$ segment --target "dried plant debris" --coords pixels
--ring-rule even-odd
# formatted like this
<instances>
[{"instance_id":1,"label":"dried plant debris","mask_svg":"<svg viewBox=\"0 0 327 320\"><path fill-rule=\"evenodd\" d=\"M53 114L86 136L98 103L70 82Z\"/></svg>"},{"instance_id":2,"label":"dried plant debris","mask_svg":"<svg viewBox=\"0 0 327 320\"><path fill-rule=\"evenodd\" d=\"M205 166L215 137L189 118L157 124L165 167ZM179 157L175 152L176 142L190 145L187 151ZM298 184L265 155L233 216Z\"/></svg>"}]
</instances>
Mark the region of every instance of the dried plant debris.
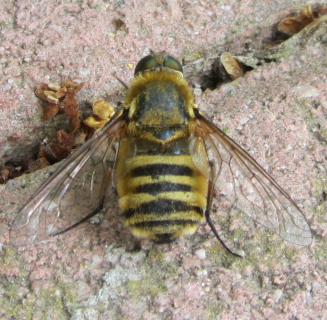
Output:
<instances>
[{"instance_id":1,"label":"dried plant debris","mask_svg":"<svg viewBox=\"0 0 327 320\"><path fill-rule=\"evenodd\" d=\"M278 30L288 35L292 36L300 31L313 22L318 19L322 16L327 14L327 5L324 5L317 9L318 10L313 11L311 5L306 5L301 11L298 17L290 17L286 18L280 22L278 26Z\"/></svg>"},{"instance_id":2,"label":"dried plant debris","mask_svg":"<svg viewBox=\"0 0 327 320\"><path fill-rule=\"evenodd\" d=\"M243 64L236 59L229 53L226 52L222 54L220 58L222 65L223 63L224 68L228 75L232 80L234 80L244 75L244 71Z\"/></svg>"},{"instance_id":3,"label":"dried plant debris","mask_svg":"<svg viewBox=\"0 0 327 320\"><path fill-rule=\"evenodd\" d=\"M8 180L13 179L22 175L22 174L29 173L42 169L50 165L50 163L45 156L44 152L45 148L45 143L41 143L37 159L30 158L26 158L18 164L11 161L6 162L0 170L0 184L5 184Z\"/></svg>"},{"instance_id":4,"label":"dried plant debris","mask_svg":"<svg viewBox=\"0 0 327 320\"><path fill-rule=\"evenodd\" d=\"M85 83L79 84L69 80L60 85L53 83L45 84L41 84L36 91L36 95L46 101L46 104L43 115L43 119L48 120L52 118L61 110L70 116L70 133L60 130L56 131L56 137L45 139L40 145L38 154L36 159L25 159L21 165L5 164L0 170L0 183L3 184L9 180L17 177L23 174L33 172L67 158L71 153L75 149L89 139L94 133L102 128L111 118L115 111L113 107L107 102L103 100L94 102L93 107L93 115L82 122L79 118L78 105L75 99L75 95L82 87Z\"/></svg>"},{"instance_id":5,"label":"dried plant debris","mask_svg":"<svg viewBox=\"0 0 327 320\"><path fill-rule=\"evenodd\" d=\"M114 23L116 30L117 31L121 29L126 29L126 25L124 21L122 19L118 18L116 19L114 19L113 23Z\"/></svg>"},{"instance_id":6,"label":"dried plant debris","mask_svg":"<svg viewBox=\"0 0 327 320\"><path fill-rule=\"evenodd\" d=\"M213 90L219 86L225 83L236 80L238 78L243 77L246 72L253 70L252 66L244 63L237 57L233 56L227 52L223 52L218 59L218 57L214 59L211 63L211 72L203 75L200 79L200 83L202 91L205 92L208 90Z\"/></svg>"},{"instance_id":7,"label":"dried plant debris","mask_svg":"<svg viewBox=\"0 0 327 320\"><path fill-rule=\"evenodd\" d=\"M81 122L79 115L78 104L75 97L77 92L79 92L86 82L78 83L69 79L61 84L51 82L48 84L43 83L39 85L35 93L38 97L45 101L43 112L43 119L46 120L52 119L58 112L62 112L66 114L70 117L69 126L69 134L61 130L57 131L55 137L51 139L45 139L40 145L38 154L36 158L30 158L24 159L20 164L7 162L0 170L0 183L5 183L9 180L26 173L30 173L43 168L51 164L59 161L69 156L72 150L82 144L93 134L94 130Z\"/></svg>"},{"instance_id":8,"label":"dried plant debris","mask_svg":"<svg viewBox=\"0 0 327 320\"><path fill-rule=\"evenodd\" d=\"M111 118L114 113L115 112L113 107L107 102L103 100L100 100L93 103L93 116L87 118L84 122L88 127L93 128L98 130L102 128Z\"/></svg>"},{"instance_id":9,"label":"dried plant debris","mask_svg":"<svg viewBox=\"0 0 327 320\"><path fill-rule=\"evenodd\" d=\"M309 5L302 9L298 17L289 17L282 20L277 27L280 34L275 36L278 38L283 32L282 38L271 43L266 44L262 50L257 50L249 52L246 54L233 56L238 62L242 62L245 67L257 68L258 66L271 61L276 61L282 58L290 56L299 50L299 48L303 48L314 45L318 41L324 43L327 33L326 34L327 20L327 5L323 5L315 10Z\"/></svg>"},{"instance_id":10,"label":"dried plant debris","mask_svg":"<svg viewBox=\"0 0 327 320\"><path fill-rule=\"evenodd\" d=\"M62 130L57 131L57 137L49 143L45 142L45 152L44 157L52 163L59 161L67 157L73 148L82 143L85 142L86 135L83 135L84 131L81 127L81 122L79 118L78 104L75 95L81 90L85 83L78 83L69 79L60 84L50 82L49 84L41 84L37 89L35 93L37 96L46 101L43 113L43 119L47 120L51 119L60 111L70 116L69 127L70 132L68 134Z\"/></svg>"},{"instance_id":11,"label":"dried plant debris","mask_svg":"<svg viewBox=\"0 0 327 320\"><path fill-rule=\"evenodd\" d=\"M73 81L69 79L60 85L56 83L52 83L46 84L42 83L37 89L35 93L38 97L46 101L44 110L43 115L43 120L48 120L52 118L60 111L72 116L78 116L78 104L75 97L76 93L80 91L85 84L85 82L79 83Z\"/></svg>"},{"instance_id":12,"label":"dried plant debris","mask_svg":"<svg viewBox=\"0 0 327 320\"><path fill-rule=\"evenodd\" d=\"M57 137L49 142L44 142L45 146L44 157L52 164L68 157L72 150L76 148L90 138L94 133L102 128L111 118L114 113L114 108L106 101L102 100L94 102L93 107L93 115L82 122L79 120L78 105L74 96L82 87L84 83L78 85L70 80L64 82L61 86L54 84L50 84L47 86L53 90L50 94L47 89L42 91L40 95L46 96L47 101L53 99L55 93L57 98L59 96L57 105L67 114L70 115L70 134L62 130L57 131Z\"/></svg>"},{"instance_id":13,"label":"dried plant debris","mask_svg":"<svg viewBox=\"0 0 327 320\"><path fill-rule=\"evenodd\" d=\"M5 164L0 170L0 184L4 184L9 180L17 177L21 175L22 173L22 166L16 166L8 164Z\"/></svg>"},{"instance_id":14,"label":"dried plant debris","mask_svg":"<svg viewBox=\"0 0 327 320\"><path fill-rule=\"evenodd\" d=\"M72 149L85 142L87 136L84 132L84 128L81 128L81 122L79 117L78 104L75 95L81 90L85 83L78 83L69 79L60 84L50 82L49 84L41 84L37 89L35 93L37 96L46 101L43 111L43 119L47 120L51 119L60 111L70 116L69 125L69 133L64 132L63 130L58 130L56 138L52 139L50 143L44 141L45 147L45 152L44 157L52 163L59 161L67 157L70 153Z\"/></svg>"},{"instance_id":15,"label":"dried plant debris","mask_svg":"<svg viewBox=\"0 0 327 320\"><path fill-rule=\"evenodd\" d=\"M74 136L62 130L58 130L60 131L57 131L57 139L50 143L46 143L44 154L45 158L51 163L55 163L62 160L66 158L70 155L72 148L75 147L74 142Z\"/></svg>"},{"instance_id":16,"label":"dried plant debris","mask_svg":"<svg viewBox=\"0 0 327 320\"><path fill-rule=\"evenodd\" d=\"M273 60L275 61L284 57L287 57L293 54L301 48L314 45L319 41L322 43L326 40L327 11L326 4L310 14L311 6L309 10L308 7L302 10L302 18L297 18L300 20L295 23L291 22L291 20L284 19L281 23L286 20L288 23L283 23L284 27L282 27L285 31L292 33L300 29L296 27L300 24L303 29L299 31L286 40L281 42L275 42L265 47L262 51L256 54L257 58L265 61L269 60ZM315 18L309 24L305 25L305 21L308 22L313 17ZM285 27L288 24L288 27Z\"/></svg>"},{"instance_id":17,"label":"dried plant debris","mask_svg":"<svg viewBox=\"0 0 327 320\"><path fill-rule=\"evenodd\" d=\"M26 164L26 169L20 174L31 173L44 168L50 165L50 163L46 157L42 157L35 160L29 160Z\"/></svg>"}]
</instances>

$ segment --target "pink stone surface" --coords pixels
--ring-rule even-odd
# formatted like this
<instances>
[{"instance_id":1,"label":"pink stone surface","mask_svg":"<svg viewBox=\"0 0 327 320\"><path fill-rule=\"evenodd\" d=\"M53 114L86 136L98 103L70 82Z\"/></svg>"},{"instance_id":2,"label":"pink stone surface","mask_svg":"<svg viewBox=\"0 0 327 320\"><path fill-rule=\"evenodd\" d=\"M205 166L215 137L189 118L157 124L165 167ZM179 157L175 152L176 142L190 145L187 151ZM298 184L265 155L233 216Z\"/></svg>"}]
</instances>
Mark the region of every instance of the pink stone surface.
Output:
<instances>
[{"instance_id":1,"label":"pink stone surface","mask_svg":"<svg viewBox=\"0 0 327 320\"><path fill-rule=\"evenodd\" d=\"M23 203L55 168L50 167L32 174L22 176L0 186L0 319L295 319L326 319L327 252L326 247L327 228L326 213L327 69L326 40L313 35L294 52L271 63L265 63L243 77L197 97L200 108L258 161L292 197L301 208L312 226L314 241L310 247L298 247L282 241L273 235L260 237L255 252L250 252L242 259L234 257L222 249L207 226L203 226L194 237L168 245L145 244L139 253L131 253L132 237L124 226L115 200L108 212L100 214L99 219L44 242L29 247L13 248L9 242L9 228ZM133 75L133 67L150 50L165 50L190 65L202 57L206 62L225 51L242 56L246 44L255 52L271 34L272 26L292 12L297 12L307 1L153 1L44 1L37 2L0 0L0 102L1 106L0 145L1 165L9 160L19 160L34 153L40 141L66 121L61 115L46 123L41 119L42 109L33 92L40 82L72 80L87 81L87 85L77 96L82 109L86 114L93 100L105 99L116 104L123 98L124 90L112 73L128 84ZM198 74L190 73L191 82L197 85ZM121 19L125 24L119 30L115 19ZM198 249L206 251L200 260Z\"/></svg>"}]
</instances>

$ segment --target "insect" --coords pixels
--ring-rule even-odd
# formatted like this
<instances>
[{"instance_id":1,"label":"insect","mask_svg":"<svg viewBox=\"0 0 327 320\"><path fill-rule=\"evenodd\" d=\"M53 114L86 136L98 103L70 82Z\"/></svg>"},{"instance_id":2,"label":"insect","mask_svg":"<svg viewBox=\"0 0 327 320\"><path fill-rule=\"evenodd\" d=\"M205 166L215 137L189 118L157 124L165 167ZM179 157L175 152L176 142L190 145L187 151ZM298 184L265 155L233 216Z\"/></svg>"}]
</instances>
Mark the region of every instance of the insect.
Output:
<instances>
[{"instance_id":1,"label":"insect","mask_svg":"<svg viewBox=\"0 0 327 320\"><path fill-rule=\"evenodd\" d=\"M227 246L221 234L229 234L228 230L217 232L210 213L213 201L222 197L228 201L230 208L275 232L284 239L298 245L311 245L312 235L307 221L301 211L289 196L264 170L255 160L221 130L203 116L195 103L192 91L184 78L181 64L174 58L164 52L152 53L140 60L135 69L135 76L127 92L123 106L114 115L105 127L68 158L64 163L36 192L27 202L16 218L10 232L11 243L19 246L38 242L50 236L64 232L87 220L104 208L106 193L115 181L124 222L136 239L148 239L158 243L168 243L180 237L193 234L203 222L207 222L216 236L227 250L237 255L233 250L233 240Z\"/></svg>"}]
</instances>

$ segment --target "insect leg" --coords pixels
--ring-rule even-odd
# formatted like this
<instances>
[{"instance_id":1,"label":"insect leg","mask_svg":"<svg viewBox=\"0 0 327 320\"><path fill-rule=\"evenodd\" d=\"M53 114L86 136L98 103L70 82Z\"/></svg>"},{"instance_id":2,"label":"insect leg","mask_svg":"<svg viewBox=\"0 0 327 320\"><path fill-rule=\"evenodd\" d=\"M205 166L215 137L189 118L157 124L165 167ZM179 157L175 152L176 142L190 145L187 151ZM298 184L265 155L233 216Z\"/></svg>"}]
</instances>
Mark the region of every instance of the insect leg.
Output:
<instances>
[{"instance_id":1,"label":"insect leg","mask_svg":"<svg viewBox=\"0 0 327 320\"><path fill-rule=\"evenodd\" d=\"M59 232L55 234L54 235L54 236L62 234L74 228L83 223L89 219L94 216L102 210L104 206L103 207L103 202L102 202L99 207L90 213L81 220L73 225L64 230Z\"/></svg>"},{"instance_id":2,"label":"insect leg","mask_svg":"<svg viewBox=\"0 0 327 320\"><path fill-rule=\"evenodd\" d=\"M213 190L214 186L212 181L209 181L209 189L208 187L209 193L207 194L209 194L208 198L207 205L205 213L206 220L217 239L218 239L224 248L229 252L235 256L239 257L243 257L242 256L238 254L233 252L224 242L220 237L210 217L210 209L212 204L213 194Z\"/></svg>"},{"instance_id":3,"label":"insect leg","mask_svg":"<svg viewBox=\"0 0 327 320\"><path fill-rule=\"evenodd\" d=\"M137 252L141 251L141 240L134 237L133 249L132 250L133 252Z\"/></svg>"}]
</instances>

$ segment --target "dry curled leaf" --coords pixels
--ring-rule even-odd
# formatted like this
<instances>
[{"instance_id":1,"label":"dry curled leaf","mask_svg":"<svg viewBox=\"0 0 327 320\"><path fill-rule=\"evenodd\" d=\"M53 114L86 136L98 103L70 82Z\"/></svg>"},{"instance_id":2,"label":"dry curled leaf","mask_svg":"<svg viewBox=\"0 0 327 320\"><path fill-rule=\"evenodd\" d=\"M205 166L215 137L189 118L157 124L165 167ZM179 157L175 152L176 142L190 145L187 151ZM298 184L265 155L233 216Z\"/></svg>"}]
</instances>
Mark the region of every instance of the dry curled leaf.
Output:
<instances>
[{"instance_id":1,"label":"dry curled leaf","mask_svg":"<svg viewBox=\"0 0 327 320\"><path fill-rule=\"evenodd\" d=\"M51 163L55 163L60 161L66 158L70 155L70 149L68 149L64 146L59 143L51 143L46 149L46 157Z\"/></svg>"},{"instance_id":2,"label":"dry curled leaf","mask_svg":"<svg viewBox=\"0 0 327 320\"><path fill-rule=\"evenodd\" d=\"M31 173L44 168L50 165L50 162L44 157L42 157L35 160L27 162L27 167L23 173Z\"/></svg>"},{"instance_id":3,"label":"dry curled leaf","mask_svg":"<svg viewBox=\"0 0 327 320\"><path fill-rule=\"evenodd\" d=\"M57 131L57 137L49 143L45 142L40 143L38 154L36 159L30 158L25 159L18 164L9 164L0 168L0 184L26 173L30 173L41 169L65 158L70 154L72 149L83 143L94 133L94 129L86 128L85 124L81 128L81 122L79 118L78 105L75 96L86 83L78 83L71 80L67 80L60 85L53 82L47 84L41 83L35 91L36 96L45 101L43 112L43 119L48 120L54 117L60 110L70 116L70 120L69 125L71 134L67 133L62 130Z\"/></svg>"},{"instance_id":4,"label":"dry curled leaf","mask_svg":"<svg viewBox=\"0 0 327 320\"><path fill-rule=\"evenodd\" d=\"M3 184L7 182L10 176L10 170L7 168L5 167L1 169L0 172L0 184Z\"/></svg>"},{"instance_id":5,"label":"dry curled leaf","mask_svg":"<svg viewBox=\"0 0 327 320\"><path fill-rule=\"evenodd\" d=\"M65 158L70 154L71 150L79 144L85 142L87 136L84 132L83 127L81 130L81 123L79 117L78 104L75 97L76 93L80 91L85 84L85 82L81 83L77 83L69 79L60 84L52 82L48 84L41 83L35 92L37 96L46 101L43 113L43 120L49 120L60 111L64 112L70 116L69 127L71 134L67 133L62 130L57 131L57 138L50 143L46 143L43 148L41 143L38 159L44 158L52 163L59 161Z\"/></svg>"},{"instance_id":6,"label":"dry curled leaf","mask_svg":"<svg viewBox=\"0 0 327 320\"><path fill-rule=\"evenodd\" d=\"M78 83L71 80L67 80L60 85L56 83L51 82L48 84L41 83L34 93L40 98L46 101L43 114L43 120L49 120L61 110L65 113L72 116L78 116L78 104L75 97L76 93L80 91L85 84L85 82L81 83Z\"/></svg>"},{"instance_id":7,"label":"dry curled leaf","mask_svg":"<svg viewBox=\"0 0 327 320\"><path fill-rule=\"evenodd\" d=\"M62 160L68 157L73 149L82 144L92 136L96 130L100 130L111 118L114 113L114 109L110 104L103 100L98 101L93 104L93 116L88 118L82 125L79 117L78 106L75 96L86 83L78 83L68 80L60 85L56 83L51 82L47 84L43 83L39 85L35 92L38 97L45 101L45 105L43 111L43 119L48 120L54 117L60 110L70 116L69 127L70 133L60 130L56 132L57 137L49 142L44 141L40 144L37 159L28 158L24 160L22 166L9 165L0 169L0 183L5 183L9 180L25 173L30 173L43 168L51 164Z\"/></svg>"},{"instance_id":8,"label":"dry curled leaf","mask_svg":"<svg viewBox=\"0 0 327 320\"><path fill-rule=\"evenodd\" d=\"M64 159L70 155L71 151L74 146L74 139L73 135L69 134L62 130L58 130L57 133L57 139L46 145L44 150L45 156L46 159L50 162L54 163Z\"/></svg>"},{"instance_id":9,"label":"dry curled leaf","mask_svg":"<svg viewBox=\"0 0 327 320\"><path fill-rule=\"evenodd\" d=\"M116 31L120 30L121 28L125 28L126 25L124 21L119 18L115 19L113 20L115 21L113 21L116 28Z\"/></svg>"},{"instance_id":10,"label":"dry curled leaf","mask_svg":"<svg viewBox=\"0 0 327 320\"><path fill-rule=\"evenodd\" d=\"M13 179L21 175L22 175L23 171L24 171L23 166L16 166L10 165L6 165L0 168L0 184L5 184L8 180Z\"/></svg>"},{"instance_id":11,"label":"dry curled leaf","mask_svg":"<svg viewBox=\"0 0 327 320\"><path fill-rule=\"evenodd\" d=\"M69 134L62 130L58 130L60 131L57 131L57 136L58 142L69 149L71 149L73 147L74 143L74 137L70 134Z\"/></svg>"},{"instance_id":12,"label":"dry curled leaf","mask_svg":"<svg viewBox=\"0 0 327 320\"><path fill-rule=\"evenodd\" d=\"M327 14L327 5L324 5L317 9L318 10L312 11L311 5L306 5L301 11L298 17L290 17L286 18L280 22L277 28L280 31L291 36L299 32L304 28L315 20L322 16Z\"/></svg>"},{"instance_id":13,"label":"dry curled leaf","mask_svg":"<svg viewBox=\"0 0 327 320\"><path fill-rule=\"evenodd\" d=\"M107 102L103 100L98 100L100 101L96 101L93 105L93 116L87 118L84 122L87 126L93 128L97 129L101 129L111 118L114 113L114 108Z\"/></svg>"},{"instance_id":14,"label":"dry curled leaf","mask_svg":"<svg viewBox=\"0 0 327 320\"><path fill-rule=\"evenodd\" d=\"M59 112L59 108L58 104L48 102L45 106L43 110L43 120L48 120L52 118Z\"/></svg>"},{"instance_id":15,"label":"dry curled leaf","mask_svg":"<svg viewBox=\"0 0 327 320\"><path fill-rule=\"evenodd\" d=\"M221 55L220 59L229 77L233 80L243 76L244 74L243 64L236 59L230 54L226 52Z\"/></svg>"},{"instance_id":16,"label":"dry curled leaf","mask_svg":"<svg viewBox=\"0 0 327 320\"><path fill-rule=\"evenodd\" d=\"M75 134L76 134L81 125L81 123L78 113L77 115L73 115L70 117L69 126L70 133Z\"/></svg>"},{"instance_id":17,"label":"dry curled leaf","mask_svg":"<svg viewBox=\"0 0 327 320\"><path fill-rule=\"evenodd\" d=\"M35 95L40 98L47 101L47 97L45 93L43 92L47 91L48 87L48 85L44 83L41 83L37 88L35 92Z\"/></svg>"}]
</instances>

